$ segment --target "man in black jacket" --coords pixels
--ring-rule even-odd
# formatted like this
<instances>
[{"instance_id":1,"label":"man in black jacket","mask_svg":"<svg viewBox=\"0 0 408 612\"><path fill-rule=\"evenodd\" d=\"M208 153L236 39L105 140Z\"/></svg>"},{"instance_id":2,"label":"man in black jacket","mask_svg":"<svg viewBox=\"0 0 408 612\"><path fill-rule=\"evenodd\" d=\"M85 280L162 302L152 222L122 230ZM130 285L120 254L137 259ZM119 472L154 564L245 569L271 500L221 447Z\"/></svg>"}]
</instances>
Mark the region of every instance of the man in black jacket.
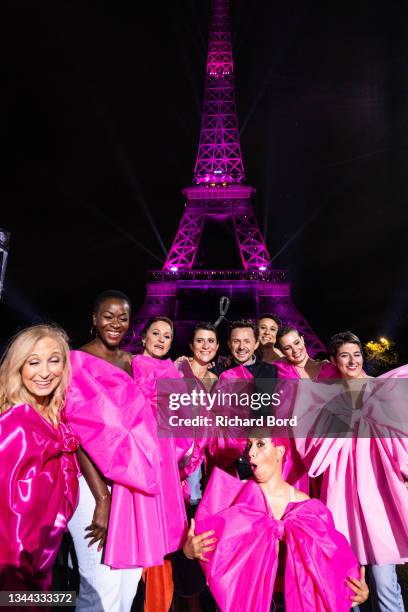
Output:
<instances>
[{"instance_id":1,"label":"man in black jacket","mask_svg":"<svg viewBox=\"0 0 408 612\"><path fill-rule=\"evenodd\" d=\"M275 365L264 362L258 359L255 353L259 345L259 330L257 324L250 320L236 320L230 325L228 343L231 353L231 358L226 365L222 363L216 365L215 370L218 376L224 371L242 365L247 368L254 378L277 378L277 369Z\"/></svg>"},{"instance_id":2,"label":"man in black jacket","mask_svg":"<svg viewBox=\"0 0 408 612\"><path fill-rule=\"evenodd\" d=\"M266 391L271 394L273 393L278 375L276 366L259 360L255 354L259 344L259 330L257 324L250 320L239 320L233 322L230 327L228 343L231 353L231 359L227 365L220 364L216 366L215 370L218 376L224 371L241 365L247 368L255 380L255 387L254 391ZM236 461L236 466L241 479L246 479L252 476L252 471L245 455Z\"/></svg>"}]
</instances>

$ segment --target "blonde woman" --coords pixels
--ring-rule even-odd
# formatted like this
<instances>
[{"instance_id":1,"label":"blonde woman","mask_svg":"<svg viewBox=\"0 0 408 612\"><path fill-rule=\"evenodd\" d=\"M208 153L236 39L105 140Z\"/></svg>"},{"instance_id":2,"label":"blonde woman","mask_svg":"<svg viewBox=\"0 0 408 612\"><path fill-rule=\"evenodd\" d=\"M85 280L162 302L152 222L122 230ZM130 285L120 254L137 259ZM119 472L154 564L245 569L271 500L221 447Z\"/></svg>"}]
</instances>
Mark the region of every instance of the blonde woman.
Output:
<instances>
[{"instance_id":1,"label":"blonde woman","mask_svg":"<svg viewBox=\"0 0 408 612\"><path fill-rule=\"evenodd\" d=\"M48 325L37 325L23 330L13 338L2 359L0 366L0 585L3 590L47 590L51 589L52 569L67 523L76 507L78 495L78 473L75 455L78 443L64 420L63 413L65 394L70 378L69 351L66 334L62 329Z\"/></svg>"}]
</instances>

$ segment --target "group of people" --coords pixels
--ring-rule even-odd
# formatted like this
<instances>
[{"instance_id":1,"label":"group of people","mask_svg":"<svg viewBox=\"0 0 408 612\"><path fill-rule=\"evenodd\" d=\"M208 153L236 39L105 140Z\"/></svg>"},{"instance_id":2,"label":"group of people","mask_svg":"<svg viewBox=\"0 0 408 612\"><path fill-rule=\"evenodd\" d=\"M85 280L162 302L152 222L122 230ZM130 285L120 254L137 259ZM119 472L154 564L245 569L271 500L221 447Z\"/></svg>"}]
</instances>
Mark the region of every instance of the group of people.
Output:
<instances>
[{"instance_id":1,"label":"group of people","mask_svg":"<svg viewBox=\"0 0 408 612\"><path fill-rule=\"evenodd\" d=\"M93 339L78 350L70 350L65 332L54 325L38 325L20 331L8 346L0 364L0 590L49 590L52 586L52 570L65 530L71 533L81 576L76 610L129 612L142 576L145 590L145 611L169 611L175 590L188 595L189 609L199 609L197 592L206 583L221 611L317 610L346 611L367 601L369 593L365 578L365 566L370 576L370 602L383 612L405 610L395 566L408 561L408 442L401 428L396 435L392 423L369 417L365 425L387 432L380 436L276 438L264 430L252 430L248 439L197 436L184 440L157 435L157 389L160 379L189 378L198 388L211 389L230 380L274 380L309 379L317 385L313 398L319 398L319 382L338 378L352 399L356 422L366 418L362 403L369 401L361 341L351 331L334 335L330 343L327 362L311 359L299 330L284 326L276 315L264 314L257 322L242 320L230 324L228 340L229 358L217 359L219 345L217 329L209 322L195 324L190 343L191 356L172 361L167 356L174 336L173 322L163 315L148 320L143 332L143 353L134 356L120 348L130 324L131 303L120 291L107 291L99 295L93 307ZM408 367L404 366L384 376L391 379L408 377ZM293 397L290 410L297 411L302 398ZM320 411L319 401L312 400L309 411ZM178 588L185 574L186 589ZM206 578L201 580L198 560Z\"/></svg>"}]
</instances>

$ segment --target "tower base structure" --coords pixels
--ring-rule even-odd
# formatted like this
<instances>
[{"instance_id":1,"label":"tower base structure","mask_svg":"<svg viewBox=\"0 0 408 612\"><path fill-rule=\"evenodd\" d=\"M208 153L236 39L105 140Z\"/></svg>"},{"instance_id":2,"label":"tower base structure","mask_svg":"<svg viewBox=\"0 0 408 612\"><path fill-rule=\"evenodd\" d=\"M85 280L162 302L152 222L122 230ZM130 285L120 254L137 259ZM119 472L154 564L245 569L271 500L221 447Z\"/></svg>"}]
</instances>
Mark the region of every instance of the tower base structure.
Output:
<instances>
[{"instance_id":1,"label":"tower base structure","mask_svg":"<svg viewBox=\"0 0 408 612\"><path fill-rule=\"evenodd\" d=\"M264 313L272 313L280 317L285 325L293 326L303 335L311 357L326 349L292 301L290 293L290 284L285 270L262 271L254 270L249 271L233 270L183 270L178 272L158 271L149 272L145 301L132 320L132 330L125 342L125 349L135 354L142 350L141 333L147 319L153 316L166 316L172 319L175 325L175 341L174 348L176 354L185 354L191 331L195 323L201 321L215 321L219 314L219 304L221 297L226 296L230 299L230 308L226 318L231 321L238 319L257 319Z\"/></svg>"}]
</instances>

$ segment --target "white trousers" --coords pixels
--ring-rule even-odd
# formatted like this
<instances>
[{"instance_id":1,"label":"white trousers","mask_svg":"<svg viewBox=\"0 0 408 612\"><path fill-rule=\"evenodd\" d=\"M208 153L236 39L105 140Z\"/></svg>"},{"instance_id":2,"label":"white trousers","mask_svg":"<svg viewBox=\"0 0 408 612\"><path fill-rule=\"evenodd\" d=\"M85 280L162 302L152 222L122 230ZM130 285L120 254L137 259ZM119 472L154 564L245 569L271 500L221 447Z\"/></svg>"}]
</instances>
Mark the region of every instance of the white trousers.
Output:
<instances>
[{"instance_id":1,"label":"white trousers","mask_svg":"<svg viewBox=\"0 0 408 612\"><path fill-rule=\"evenodd\" d=\"M76 612L129 612L141 577L142 568L122 569L113 569L101 563L102 551L98 552L98 542L88 548L89 539L85 539L85 528L91 524L95 507L95 501L83 475L79 480L79 486L80 494L78 507L68 525L69 530L73 539L79 567L80 577L80 588L76 606Z\"/></svg>"}]
</instances>

